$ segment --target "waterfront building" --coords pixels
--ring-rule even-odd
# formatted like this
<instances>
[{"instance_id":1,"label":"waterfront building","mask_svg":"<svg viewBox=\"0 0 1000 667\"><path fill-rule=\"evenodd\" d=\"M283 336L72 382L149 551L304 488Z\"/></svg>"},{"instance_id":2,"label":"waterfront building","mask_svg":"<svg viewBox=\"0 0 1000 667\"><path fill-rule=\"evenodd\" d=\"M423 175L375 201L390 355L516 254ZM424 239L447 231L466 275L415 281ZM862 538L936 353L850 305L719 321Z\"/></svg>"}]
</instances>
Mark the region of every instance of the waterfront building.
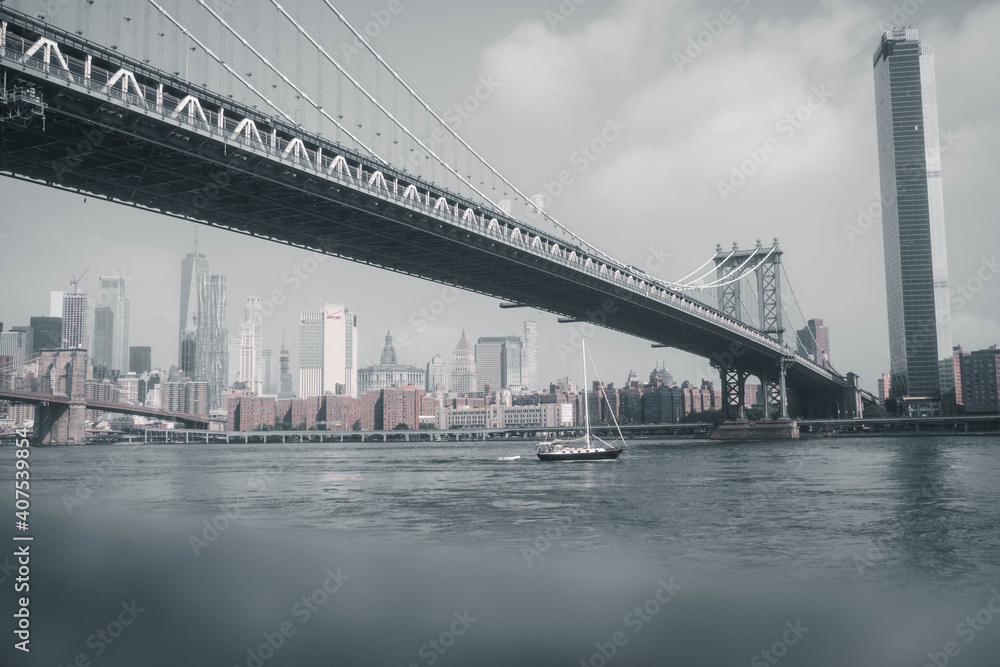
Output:
<instances>
[{"instance_id":1,"label":"waterfront building","mask_svg":"<svg viewBox=\"0 0 1000 667\"><path fill-rule=\"evenodd\" d=\"M961 370L960 383L966 413L1000 413L1000 349L994 345L986 349L974 351L961 356Z\"/></svg>"},{"instance_id":2,"label":"waterfront building","mask_svg":"<svg viewBox=\"0 0 1000 667\"><path fill-rule=\"evenodd\" d=\"M889 331L889 340L892 395L917 404L910 407L913 414L938 415L942 393L947 391L952 373L942 372L952 361L951 328L939 134L933 46L921 43L916 28L900 28L883 32L873 58Z\"/></svg>"},{"instance_id":3,"label":"waterfront building","mask_svg":"<svg viewBox=\"0 0 1000 667\"><path fill-rule=\"evenodd\" d=\"M561 404L555 403L536 405L519 405L507 406L499 404L493 404L481 407L470 407L464 406L456 408L446 407L438 409L436 416L436 428L441 429L504 428L556 428L570 425L563 422L564 411Z\"/></svg>"}]
</instances>

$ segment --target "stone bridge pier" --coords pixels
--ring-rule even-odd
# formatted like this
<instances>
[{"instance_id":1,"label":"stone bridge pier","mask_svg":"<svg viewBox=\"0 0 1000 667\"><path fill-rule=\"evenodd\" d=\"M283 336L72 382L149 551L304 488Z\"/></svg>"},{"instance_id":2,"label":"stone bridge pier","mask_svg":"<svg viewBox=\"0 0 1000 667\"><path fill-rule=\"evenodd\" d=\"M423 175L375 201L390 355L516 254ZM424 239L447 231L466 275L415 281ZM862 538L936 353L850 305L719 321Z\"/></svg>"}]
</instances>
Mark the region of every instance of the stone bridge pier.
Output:
<instances>
[{"instance_id":1,"label":"stone bridge pier","mask_svg":"<svg viewBox=\"0 0 1000 667\"><path fill-rule=\"evenodd\" d=\"M36 445L86 445L85 414L86 410L85 391L87 353L86 349L41 349L38 359L39 391L51 393L55 400L37 405L34 438Z\"/></svg>"}]
</instances>

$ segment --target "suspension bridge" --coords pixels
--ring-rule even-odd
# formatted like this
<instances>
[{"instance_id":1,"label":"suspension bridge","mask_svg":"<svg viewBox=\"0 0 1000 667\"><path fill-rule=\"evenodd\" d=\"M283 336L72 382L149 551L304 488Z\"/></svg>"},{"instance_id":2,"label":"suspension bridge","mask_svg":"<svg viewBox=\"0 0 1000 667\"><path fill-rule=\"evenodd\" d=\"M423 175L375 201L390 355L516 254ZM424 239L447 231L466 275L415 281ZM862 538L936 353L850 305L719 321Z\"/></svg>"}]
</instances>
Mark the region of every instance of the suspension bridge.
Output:
<instances>
[{"instance_id":1,"label":"suspension bridge","mask_svg":"<svg viewBox=\"0 0 1000 667\"><path fill-rule=\"evenodd\" d=\"M853 374L842 375L799 349L810 345L789 335L786 287L801 315L782 264L779 242L747 249L717 250L701 267L679 281L664 281L604 252L555 219L537 198L528 196L467 141L418 94L331 2L312 3L354 41L360 55L348 62L323 42L322 17L303 21L276 0L261 4L274 10L266 24L283 26L299 54L295 73L264 52L234 16L200 0L201 18L186 18L160 0L146 0L141 17L114 16L121 27L108 45L89 40L87 6L78 2L77 31L54 26L44 14L32 16L0 4L0 174L369 265L498 298L504 307L535 307L561 316L560 322L588 322L706 358L719 370L725 406L731 418L742 417L744 382L756 375L764 388L765 416L774 408L783 416L832 418L835 406L860 417L863 403L874 398L860 390ZM168 34L174 47L174 70L153 66L154 29L162 45ZM306 45L317 82L307 90L301 52ZM304 124L296 105L312 107L314 131ZM201 57L195 71L206 82L196 83L189 64L193 53ZM217 44L191 30L196 21L203 33L218 33ZM335 98L325 106L323 88Z\"/></svg>"}]
</instances>

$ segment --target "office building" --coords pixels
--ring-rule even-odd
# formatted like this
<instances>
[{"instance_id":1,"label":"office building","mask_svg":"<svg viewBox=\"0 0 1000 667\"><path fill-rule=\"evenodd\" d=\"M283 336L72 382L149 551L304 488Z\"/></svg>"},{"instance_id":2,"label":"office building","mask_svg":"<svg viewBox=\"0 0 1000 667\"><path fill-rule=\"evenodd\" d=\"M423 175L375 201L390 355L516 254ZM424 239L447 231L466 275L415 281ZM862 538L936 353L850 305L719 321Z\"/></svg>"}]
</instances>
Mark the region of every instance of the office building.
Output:
<instances>
[{"instance_id":1,"label":"office building","mask_svg":"<svg viewBox=\"0 0 1000 667\"><path fill-rule=\"evenodd\" d=\"M181 348L184 342L183 332L186 330L195 331L198 315L198 287L201 277L209 275L209 263L205 255L198 253L196 249L194 253L188 253L182 261L180 289L180 308L178 338L179 342L178 351L178 359L182 354Z\"/></svg>"},{"instance_id":2,"label":"office building","mask_svg":"<svg viewBox=\"0 0 1000 667\"><path fill-rule=\"evenodd\" d=\"M935 414L940 411L941 388L949 385L948 375L941 372L952 360L949 293L933 46L920 43L916 28L885 30L873 58L886 279L892 396L918 402L910 409L916 414Z\"/></svg>"},{"instance_id":3,"label":"office building","mask_svg":"<svg viewBox=\"0 0 1000 667\"><path fill-rule=\"evenodd\" d=\"M379 364L359 369L358 374L358 388L359 394L395 387L414 387L424 390L427 383L425 370L417 367L399 364L391 333L387 331Z\"/></svg>"},{"instance_id":4,"label":"office building","mask_svg":"<svg viewBox=\"0 0 1000 667\"><path fill-rule=\"evenodd\" d=\"M0 356L10 357L10 362L5 365L9 368L12 377L21 377L23 372L23 367L26 357L26 336L24 332L11 330L0 332Z\"/></svg>"},{"instance_id":5,"label":"office building","mask_svg":"<svg viewBox=\"0 0 1000 667\"><path fill-rule=\"evenodd\" d=\"M97 306L94 312L94 331L93 340L90 350L96 378L112 377L111 362L113 345L114 325L114 312L106 306Z\"/></svg>"},{"instance_id":6,"label":"office building","mask_svg":"<svg viewBox=\"0 0 1000 667\"><path fill-rule=\"evenodd\" d=\"M151 348L148 346L130 346L129 351L129 372L139 375L148 374L151 370Z\"/></svg>"},{"instance_id":7,"label":"office building","mask_svg":"<svg viewBox=\"0 0 1000 667\"><path fill-rule=\"evenodd\" d=\"M63 292L62 326L61 347L66 348L88 348L88 296L86 292Z\"/></svg>"},{"instance_id":8,"label":"office building","mask_svg":"<svg viewBox=\"0 0 1000 667\"><path fill-rule=\"evenodd\" d=\"M485 336L478 339L475 349L475 362L477 374L477 390L482 391L502 389L523 389L521 372L522 342L520 338L515 336Z\"/></svg>"},{"instance_id":9,"label":"office building","mask_svg":"<svg viewBox=\"0 0 1000 667\"><path fill-rule=\"evenodd\" d=\"M303 311L300 316L299 341L299 397L303 398L317 396L321 396L323 392L323 354L324 332L324 311Z\"/></svg>"},{"instance_id":10,"label":"office building","mask_svg":"<svg viewBox=\"0 0 1000 667\"><path fill-rule=\"evenodd\" d=\"M22 362L32 356L34 344L34 329L29 325L27 326L14 326L10 327L10 332L19 332L23 334L22 345Z\"/></svg>"},{"instance_id":11,"label":"office building","mask_svg":"<svg viewBox=\"0 0 1000 667\"><path fill-rule=\"evenodd\" d=\"M128 352L130 304L126 294L126 286L124 278L113 276L101 276L100 281L100 289L95 311L94 365L103 365L111 374L124 375L128 370Z\"/></svg>"},{"instance_id":12,"label":"office building","mask_svg":"<svg viewBox=\"0 0 1000 667\"><path fill-rule=\"evenodd\" d=\"M974 351L961 356L961 379L962 395L966 413L1000 413L1000 349L994 345L986 349Z\"/></svg>"},{"instance_id":13,"label":"office building","mask_svg":"<svg viewBox=\"0 0 1000 667\"><path fill-rule=\"evenodd\" d=\"M522 352L522 382L527 392L536 392L540 391L539 374L538 325L534 320L524 321L524 344Z\"/></svg>"},{"instance_id":14,"label":"office building","mask_svg":"<svg viewBox=\"0 0 1000 667\"><path fill-rule=\"evenodd\" d=\"M61 347L62 331L62 319L60 310L60 316L51 317L37 316L29 319L33 332L32 355L41 349L52 349Z\"/></svg>"},{"instance_id":15,"label":"office building","mask_svg":"<svg viewBox=\"0 0 1000 667\"><path fill-rule=\"evenodd\" d=\"M478 391L477 368L473 350L467 339L463 329L461 337L453 352L453 358L451 372L451 391L458 394L470 394Z\"/></svg>"},{"instance_id":16,"label":"office building","mask_svg":"<svg viewBox=\"0 0 1000 667\"><path fill-rule=\"evenodd\" d=\"M277 393L275 386L276 374L272 372L272 353L270 349L261 351L262 375L262 393L266 395L276 395Z\"/></svg>"},{"instance_id":17,"label":"office building","mask_svg":"<svg viewBox=\"0 0 1000 667\"><path fill-rule=\"evenodd\" d=\"M357 318L342 304L325 304L323 312L323 358L322 373L323 393L357 397L358 393L357 379L358 375L358 329Z\"/></svg>"},{"instance_id":18,"label":"office building","mask_svg":"<svg viewBox=\"0 0 1000 667\"><path fill-rule=\"evenodd\" d=\"M832 369L830 358L829 329L823 325L823 319L809 319L805 328L796 331L797 347L798 353L806 357L814 363L824 368Z\"/></svg>"},{"instance_id":19,"label":"office building","mask_svg":"<svg viewBox=\"0 0 1000 667\"><path fill-rule=\"evenodd\" d=\"M891 376L887 374L882 374L882 376L878 379L877 384L879 402L884 405L886 400L891 396Z\"/></svg>"},{"instance_id":20,"label":"office building","mask_svg":"<svg viewBox=\"0 0 1000 667\"><path fill-rule=\"evenodd\" d=\"M240 363L240 380L245 384L246 390L252 394L260 395L263 391L262 346L262 324L263 320L260 297L246 297L246 304L241 332Z\"/></svg>"},{"instance_id":21,"label":"office building","mask_svg":"<svg viewBox=\"0 0 1000 667\"><path fill-rule=\"evenodd\" d=\"M447 379L447 369L441 354L435 354L427 365L426 376L426 392L445 392L448 390Z\"/></svg>"},{"instance_id":22,"label":"office building","mask_svg":"<svg viewBox=\"0 0 1000 667\"><path fill-rule=\"evenodd\" d=\"M197 361L197 353L196 330L186 329L181 332L181 343L179 365L179 369L183 371L189 377L193 379L196 375Z\"/></svg>"}]
</instances>

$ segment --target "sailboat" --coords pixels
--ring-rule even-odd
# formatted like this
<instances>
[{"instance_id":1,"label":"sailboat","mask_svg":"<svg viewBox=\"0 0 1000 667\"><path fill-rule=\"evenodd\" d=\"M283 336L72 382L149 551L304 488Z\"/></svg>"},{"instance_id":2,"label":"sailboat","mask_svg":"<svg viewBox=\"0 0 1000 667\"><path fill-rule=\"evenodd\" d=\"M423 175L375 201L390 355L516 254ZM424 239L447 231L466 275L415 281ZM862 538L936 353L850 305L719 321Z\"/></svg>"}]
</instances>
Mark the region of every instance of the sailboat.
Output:
<instances>
[{"instance_id":1,"label":"sailboat","mask_svg":"<svg viewBox=\"0 0 1000 667\"><path fill-rule=\"evenodd\" d=\"M538 443L536 450L539 459L549 461L565 461L615 459L622 453L626 444L613 412L611 412L616 428L622 440L622 447L617 447L591 435L591 431L589 415L589 401L587 395L587 377L586 362L587 356L584 338L582 346L584 360L583 364L584 392L583 400L584 404L586 432L583 437L566 440L555 439ZM597 444L592 443L593 439Z\"/></svg>"}]
</instances>

